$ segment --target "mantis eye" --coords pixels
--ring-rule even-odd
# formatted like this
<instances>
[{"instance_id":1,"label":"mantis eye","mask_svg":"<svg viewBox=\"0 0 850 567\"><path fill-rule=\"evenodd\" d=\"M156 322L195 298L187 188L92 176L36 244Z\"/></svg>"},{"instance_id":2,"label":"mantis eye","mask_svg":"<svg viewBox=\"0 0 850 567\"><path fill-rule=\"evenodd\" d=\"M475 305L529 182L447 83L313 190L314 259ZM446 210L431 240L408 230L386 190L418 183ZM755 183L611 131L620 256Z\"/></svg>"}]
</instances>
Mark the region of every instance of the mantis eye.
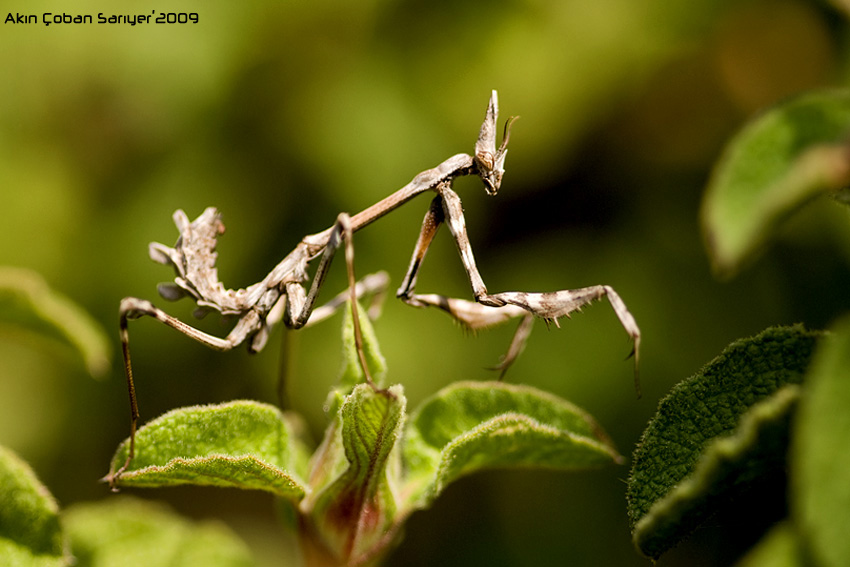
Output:
<instances>
[{"instance_id":1,"label":"mantis eye","mask_svg":"<svg viewBox=\"0 0 850 567\"><path fill-rule=\"evenodd\" d=\"M495 195L498 191L501 180L501 175L497 175L495 159L492 153L486 151L477 153L474 158L480 176L485 185L485 189L489 195Z\"/></svg>"}]
</instances>

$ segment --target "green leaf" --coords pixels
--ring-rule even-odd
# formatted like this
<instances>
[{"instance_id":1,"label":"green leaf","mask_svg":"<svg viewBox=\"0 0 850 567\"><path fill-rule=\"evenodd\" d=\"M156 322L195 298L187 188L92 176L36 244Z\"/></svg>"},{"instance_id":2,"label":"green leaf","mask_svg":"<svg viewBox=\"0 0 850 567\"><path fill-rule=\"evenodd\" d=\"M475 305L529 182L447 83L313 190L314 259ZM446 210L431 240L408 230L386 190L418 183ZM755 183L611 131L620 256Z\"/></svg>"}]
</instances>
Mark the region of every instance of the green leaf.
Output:
<instances>
[{"instance_id":1,"label":"green leaf","mask_svg":"<svg viewBox=\"0 0 850 567\"><path fill-rule=\"evenodd\" d=\"M656 558L692 531L726 502L732 501L737 495L746 492L753 484L785 469L791 417L800 397L800 386L786 385L772 395L755 404L741 416L739 425L731 434L714 438L708 443L689 475L669 490L662 498L655 502L646 514L634 525L633 536L637 547L649 557Z\"/></svg>"},{"instance_id":2,"label":"green leaf","mask_svg":"<svg viewBox=\"0 0 850 567\"><path fill-rule=\"evenodd\" d=\"M342 328L343 362L338 384L330 391L325 404L326 411L333 419L325 432L323 440L313 455L311 463L310 482L312 490L319 491L336 478L349 466L343 446L341 434L342 422L339 415L339 410L356 385L364 383L365 378L355 345L353 319L349 302L345 308ZM380 351L371 321L358 302L359 316L365 358L373 379L378 386L383 385L386 375L386 362Z\"/></svg>"},{"instance_id":3,"label":"green leaf","mask_svg":"<svg viewBox=\"0 0 850 567\"><path fill-rule=\"evenodd\" d=\"M0 520L0 557L5 565L13 567L49 567L69 565L69 557L65 550L64 539L60 523L58 505L47 489L39 482L31 468L12 452L0 445Z\"/></svg>"},{"instance_id":4,"label":"green leaf","mask_svg":"<svg viewBox=\"0 0 850 567\"><path fill-rule=\"evenodd\" d=\"M530 467L566 470L590 467L620 461L620 457L599 425L586 413L565 400L527 386L512 385L501 382L459 382L445 388L424 402L411 417L405 435L404 456L408 474L405 485L406 506L413 508L427 507L448 484L463 475L489 468Z\"/></svg>"},{"instance_id":5,"label":"green leaf","mask_svg":"<svg viewBox=\"0 0 850 567\"><path fill-rule=\"evenodd\" d=\"M391 467L390 455L400 435L405 416L406 401L401 386L397 385L384 390L376 390L362 383L346 398L339 412L341 444L348 465L342 473L302 505L302 510L308 511L320 540L319 545L337 560L341 560L347 564L361 564L380 555L391 542L396 524L397 507L389 473L398 471Z\"/></svg>"},{"instance_id":6,"label":"green leaf","mask_svg":"<svg viewBox=\"0 0 850 567\"><path fill-rule=\"evenodd\" d=\"M736 567L802 567L806 565L798 537L790 522L783 522L772 528L753 549L748 552L736 565Z\"/></svg>"},{"instance_id":7,"label":"green leaf","mask_svg":"<svg viewBox=\"0 0 850 567\"><path fill-rule=\"evenodd\" d=\"M301 443L293 434L293 427L281 412L273 406L249 401L236 401L219 405L197 406L173 410L148 423L138 431L136 438L136 454L129 467L117 480L117 486L158 487L186 484L265 490L296 503L305 495L305 484L301 479L306 471L306 451ZM111 464L110 477L126 460L129 441L125 440L119 448Z\"/></svg>"},{"instance_id":8,"label":"green leaf","mask_svg":"<svg viewBox=\"0 0 850 567\"><path fill-rule=\"evenodd\" d=\"M645 431L635 452L627 493L630 520L635 544L647 556L656 558L688 534L723 502L763 475L768 475L777 466L784 466L790 414L799 395L797 388L785 385L800 384L820 334L796 326L771 328L752 338L735 341L698 373L678 384L660 404L658 411Z\"/></svg>"},{"instance_id":9,"label":"green leaf","mask_svg":"<svg viewBox=\"0 0 850 567\"><path fill-rule=\"evenodd\" d=\"M365 378L361 364L355 345L353 320L350 301L344 310L344 317L342 329L343 359L343 365L337 388L331 394L332 399L337 392L344 396L350 393L355 386L365 382ZM374 383L379 387L383 385L387 370L386 362L380 351L377 339L371 322L365 310L357 303L358 312L363 344L363 352ZM331 410L333 416L338 408L331 404Z\"/></svg>"},{"instance_id":10,"label":"green leaf","mask_svg":"<svg viewBox=\"0 0 850 567\"><path fill-rule=\"evenodd\" d=\"M837 191L850 183L850 149L846 143L850 131L850 91L842 89L817 92L804 95L769 110L752 121L730 142L717 166L704 197L701 214L704 235L715 270L719 275L732 276L773 233L779 223L812 198L827 191Z\"/></svg>"},{"instance_id":11,"label":"green leaf","mask_svg":"<svg viewBox=\"0 0 850 567\"><path fill-rule=\"evenodd\" d=\"M65 296L49 287L42 277L36 273L25 269L9 267L0 267L0 323L13 325L18 329L22 329L55 339L72 347L81 355L88 371L95 377L103 376L109 368L111 355L108 339L99 324L80 307Z\"/></svg>"},{"instance_id":12,"label":"green leaf","mask_svg":"<svg viewBox=\"0 0 850 567\"><path fill-rule=\"evenodd\" d=\"M795 435L792 468L794 476L793 511L803 533L807 536L809 546L819 565L830 567L850 565L850 540L847 529L850 524L850 455L846 445L850 437L850 333L850 318L845 317L835 328L834 333L823 340L807 377L807 395L800 407Z\"/></svg>"},{"instance_id":13,"label":"green leaf","mask_svg":"<svg viewBox=\"0 0 850 567\"><path fill-rule=\"evenodd\" d=\"M78 567L142 567L171 565L185 567L251 567L255 564L246 545L223 523L212 521L194 523L180 517L161 504L125 497L117 497L101 502L74 505L65 512L64 519Z\"/></svg>"}]
</instances>

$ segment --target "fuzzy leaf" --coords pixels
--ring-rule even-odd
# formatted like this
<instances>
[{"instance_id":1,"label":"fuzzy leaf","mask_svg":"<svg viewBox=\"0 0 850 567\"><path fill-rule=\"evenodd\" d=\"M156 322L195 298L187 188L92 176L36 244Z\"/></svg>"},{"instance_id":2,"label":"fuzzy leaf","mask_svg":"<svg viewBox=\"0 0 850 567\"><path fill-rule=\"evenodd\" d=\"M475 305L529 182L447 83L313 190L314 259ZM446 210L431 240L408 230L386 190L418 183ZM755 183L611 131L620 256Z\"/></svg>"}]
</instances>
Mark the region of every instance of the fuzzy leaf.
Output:
<instances>
[{"instance_id":1,"label":"fuzzy leaf","mask_svg":"<svg viewBox=\"0 0 850 567\"><path fill-rule=\"evenodd\" d=\"M188 484L264 490L295 502L304 497L306 489L302 478L306 470L306 451L293 433L293 428L282 413L272 406L250 401L237 401L219 405L187 407L171 411L148 423L138 431L136 438L136 454L129 467L117 480L117 486L158 487ZM125 440L119 448L111 464L110 476L125 462L129 442Z\"/></svg>"},{"instance_id":2,"label":"fuzzy leaf","mask_svg":"<svg viewBox=\"0 0 850 567\"><path fill-rule=\"evenodd\" d=\"M0 526L0 557L5 565L16 567L49 567L69 565L69 558L65 550L63 534L60 523L58 505L48 491L38 480L29 466L12 452L4 447L0 446Z\"/></svg>"},{"instance_id":3,"label":"fuzzy leaf","mask_svg":"<svg viewBox=\"0 0 850 567\"><path fill-rule=\"evenodd\" d=\"M798 388L782 386L800 383L820 334L796 327L770 328L755 337L736 341L697 374L678 384L660 404L658 411L645 431L635 453L627 493L634 542L644 554L655 559L688 534L721 503L776 466L784 463L790 413L798 396Z\"/></svg>"},{"instance_id":4,"label":"fuzzy leaf","mask_svg":"<svg viewBox=\"0 0 850 567\"><path fill-rule=\"evenodd\" d=\"M13 325L17 328L22 329L55 339L72 347L81 355L87 369L95 377L102 377L109 368L111 355L108 339L99 324L80 307L65 296L49 287L42 277L36 273L26 269L7 267L0 267L0 323Z\"/></svg>"},{"instance_id":5,"label":"fuzzy leaf","mask_svg":"<svg viewBox=\"0 0 850 567\"><path fill-rule=\"evenodd\" d=\"M701 213L703 231L716 273L730 277L770 237L779 223L813 197L827 191L836 191L850 184L850 146L846 143L850 129L850 90L831 90L806 94L767 111L752 121L730 142L717 166L704 197Z\"/></svg>"},{"instance_id":6,"label":"fuzzy leaf","mask_svg":"<svg viewBox=\"0 0 850 567\"><path fill-rule=\"evenodd\" d=\"M343 447L340 433L342 424L338 413L346 398L358 384L365 383L365 378L355 345L353 319L349 302L345 308L342 328L343 362L338 383L330 392L325 403L326 411L333 419L326 430L322 442L315 452L311 462L310 483L313 490L319 491L338 476L348 465ZM383 385L387 369L385 360L380 351L378 343L370 318L358 303L359 315L365 358L373 379L378 386Z\"/></svg>"},{"instance_id":7,"label":"fuzzy leaf","mask_svg":"<svg viewBox=\"0 0 850 567\"><path fill-rule=\"evenodd\" d=\"M342 330L343 358L343 365L338 384L330 393L327 404L331 415L335 415L344 397L349 394L356 385L365 382L365 378L361 364L355 345L352 311L349 302L345 306ZM387 370L386 362L380 351L374 329L365 310L357 302L365 359L373 380L379 387L383 385Z\"/></svg>"},{"instance_id":8,"label":"fuzzy leaf","mask_svg":"<svg viewBox=\"0 0 850 567\"><path fill-rule=\"evenodd\" d=\"M216 521L194 523L180 517L161 504L125 497L120 497L101 502L74 505L63 514L78 567L109 567L119 565L125 567L140 567L174 565L184 567L251 567L255 564L246 545L225 525Z\"/></svg>"},{"instance_id":9,"label":"fuzzy leaf","mask_svg":"<svg viewBox=\"0 0 850 567\"><path fill-rule=\"evenodd\" d=\"M404 454L408 475L404 489L406 505L411 508L427 507L448 484L463 475L489 468L530 467L566 470L590 467L620 461L620 457L598 424L587 414L567 401L527 386L512 385L501 382L459 382L445 388L424 402L412 416L406 431Z\"/></svg>"},{"instance_id":10,"label":"fuzzy leaf","mask_svg":"<svg viewBox=\"0 0 850 567\"><path fill-rule=\"evenodd\" d=\"M850 566L850 541L847 530L850 525L850 481L847 474L850 469L850 453L847 449L847 441L850 436L850 333L850 318L845 317L835 328L835 332L824 339L817 353L807 378L807 396L801 405L797 420L798 426L794 443L795 451L792 462L792 470L795 476L794 512L818 564L827 567Z\"/></svg>"},{"instance_id":11,"label":"fuzzy leaf","mask_svg":"<svg viewBox=\"0 0 850 567\"><path fill-rule=\"evenodd\" d=\"M393 386L386 390L376 391L362 383L346 398L339 412L341 443L348 466L341 474L301 507L308 509L321 539L321 544L338 560L357 565L384 550L395 526L396 504L388 473L391 453L400 435L405 416L406 401L401 386Z\"/></svg>"},{"instance_id":12,"label":"fuzzy leaf","mask_svg":"<svg viewBox=\"0 0 850 567\"><path fill-rule=\"evenodd\" d=\"M791 417L800 396L800 386L786 385L772 395L756 403L741 416L738 427L728 435L716 437L708 443L689 475L669 490L634 526L633 534L635 543L644 554L656 558L693 530L725 502L732 500L736 495L746 491L753 483L785 469Z\"/></svg>"}]
</instances>

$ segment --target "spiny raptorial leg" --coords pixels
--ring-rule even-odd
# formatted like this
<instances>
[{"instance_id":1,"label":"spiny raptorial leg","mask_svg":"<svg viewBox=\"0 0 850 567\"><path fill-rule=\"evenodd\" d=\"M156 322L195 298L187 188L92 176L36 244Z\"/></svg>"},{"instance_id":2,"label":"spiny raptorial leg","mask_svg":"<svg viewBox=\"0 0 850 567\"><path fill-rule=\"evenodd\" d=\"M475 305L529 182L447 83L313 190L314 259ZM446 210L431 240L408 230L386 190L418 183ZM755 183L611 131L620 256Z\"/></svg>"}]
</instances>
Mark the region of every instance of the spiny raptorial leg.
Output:
<instances>
[{"instance_id":1,"label":"spiny raptorial leg","mask_svg":"<svg viewBox=\"0 0 850 567\"><path fill-rule=\"evenodd\" d=\"M460 197L452 190L450 181L437 186L438 195L433 199L424 219L408 270L397 295L407 303L419 307L431 306L444 310L465 326L472 329L479 329L494 325L515 317L524 317L516 331L506 354L496 367L502 377L521 352L529 336L534 316L555 322L595 300L607 297L623 327L634 342L633 354L635 361L635 389L640 396L638 365L639 357L640 331L633 317L620 297L610 286L600 285L579 289L540 293L516 292L489 293L477 267L468 235ZM431 294L424 295L414 293L417 276L429 247L443 223L448 224L473 291L477 303Z\"/></svg>"},{"instance_id":2,"label":"spiny raptorial leg","mask_svg":"<svg viewBox=\"0 0 850 567\"><path fill-rule=\"evenodd\" d=\"M120 332L131 411L131 429L128 458L120 469L106 478L114 488L119 476L126 471L135 453L135 438L139 414L129 348L128 320L149 316L210 348L226 351L246 342L251 352L262 351L271 330L280 322L294 330L325 319L347 301L352 305L357 351L367 382L372 383L363 351L356 300L367 295L374 296L369 315L377 313L376 304L387 285L386 273L378 273L355 283L351 235L424 192L437 193L426 214L408 271L397 296L416 307L438 307L471 329L478 329L522 317L506 355L497 367L503 374L519 355L529 335L534 316L556 321L594 300L607 297L619 319L634 342L636 385L640 335L636 322L617 293L609 285L544 293L512 292L489 294L475 263L473 252L468 238L460 198L452 189L453 180L470 174L480 177L489 195L496 195L501 187L512 119L506 122L502 143L497 146L498 96L493 90L473 154L456 154L435 167L417 174L407 185L353 216L340 214L333 226L321 232L307 236L261 281L244 289L228 289L219 281L215 266L217 238L225 231L217 209L209 207L192 223L181 210L173 214L180 236L173 248L153 242L148 249L152 259L175 268L174 282L159 286L161 295L170 301L188 296L196 302L200 314L213 311L236 318L237 323L225 338L214 337L174 318L147 301L131 297L122 300L120 308ZM415 294L416 278L428 248L441 225L448 224L471 285L475 302L431 294ZM322 307L314 306L333 257L344 239L349 290ZM309 291L305 289L308 263L320 257Z\"/></svg>"}]
</instances>

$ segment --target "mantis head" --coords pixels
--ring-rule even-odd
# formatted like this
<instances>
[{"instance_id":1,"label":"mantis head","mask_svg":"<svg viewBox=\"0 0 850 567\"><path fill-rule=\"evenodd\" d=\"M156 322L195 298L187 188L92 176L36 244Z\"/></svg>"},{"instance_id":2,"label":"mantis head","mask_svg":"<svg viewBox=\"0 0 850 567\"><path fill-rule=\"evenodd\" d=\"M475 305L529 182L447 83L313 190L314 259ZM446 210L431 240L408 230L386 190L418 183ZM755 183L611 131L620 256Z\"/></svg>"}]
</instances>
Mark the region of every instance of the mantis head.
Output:
<instances>
[{"instance_id":1,"label":"mantis head","mask_svg":"<svg viewBox=\"0 0 850 567\"><path fill-rule=\"evenodd\" d=\"M496 143L496 128L498 116L498 100L497 91L493 90L491 96L486 114L475 147L474 163L489 195L496 195L500 187L504 171L504 164L507 152L511 126L518 116L513 116L506 122L502 142L497 150Z\"/></svg>"}]
</instances>

